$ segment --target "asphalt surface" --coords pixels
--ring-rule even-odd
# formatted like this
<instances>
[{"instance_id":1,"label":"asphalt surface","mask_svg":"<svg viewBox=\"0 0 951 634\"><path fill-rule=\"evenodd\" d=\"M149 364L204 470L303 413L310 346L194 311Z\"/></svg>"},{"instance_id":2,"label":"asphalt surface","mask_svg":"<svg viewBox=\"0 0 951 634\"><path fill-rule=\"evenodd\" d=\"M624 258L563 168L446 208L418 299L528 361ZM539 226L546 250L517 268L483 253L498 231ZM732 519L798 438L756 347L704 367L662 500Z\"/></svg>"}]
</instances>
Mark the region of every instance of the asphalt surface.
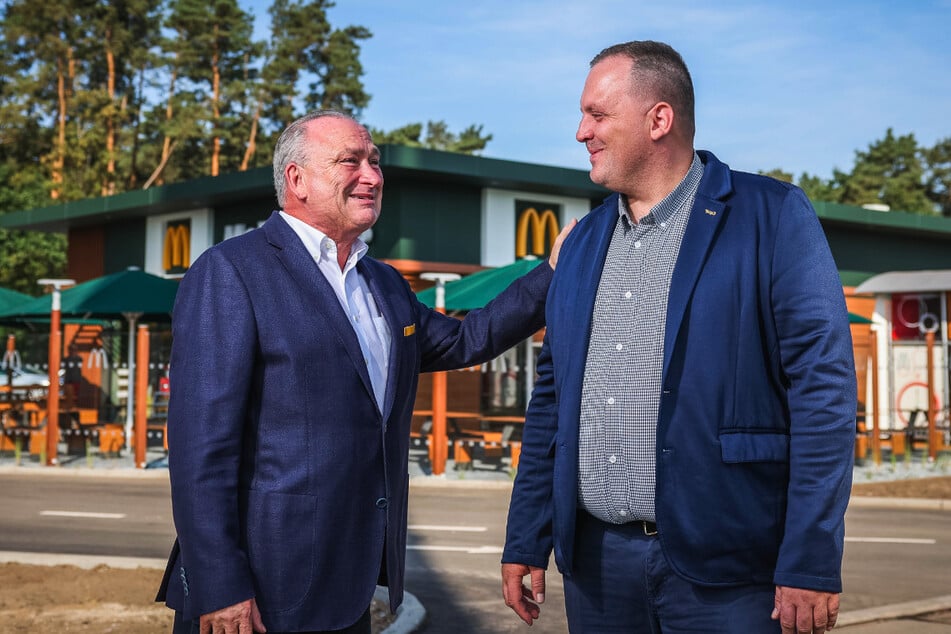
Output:
<instances>
[{"instance_id":1,"label":"asphalt surface","mask_svg":"<svg viewBox=\"0 0 951 634\"><path fill-rule=\"evenodd\" d=\"M511 481L504 469L489 467L468 472L450 472L439 477L414 474L411 489L409 548L407 556L407 589L412 594L400 617L386 634L423 634L483 632L566 632L560 575L550 571L542 619L530 631L502 604L498 569ZM173 536L166 469L136 470L116 459L109 463L74 461L53 469L31 464L14 465L7 456L0 459L0 560L33 563L127 566L162 566ZM847 517L847 540L844 565L845 590L838 630L853 634L896 632L951 634L951 586L947 572L951 558L951 501L854 498Z\"/></svg>"}]
</instances>

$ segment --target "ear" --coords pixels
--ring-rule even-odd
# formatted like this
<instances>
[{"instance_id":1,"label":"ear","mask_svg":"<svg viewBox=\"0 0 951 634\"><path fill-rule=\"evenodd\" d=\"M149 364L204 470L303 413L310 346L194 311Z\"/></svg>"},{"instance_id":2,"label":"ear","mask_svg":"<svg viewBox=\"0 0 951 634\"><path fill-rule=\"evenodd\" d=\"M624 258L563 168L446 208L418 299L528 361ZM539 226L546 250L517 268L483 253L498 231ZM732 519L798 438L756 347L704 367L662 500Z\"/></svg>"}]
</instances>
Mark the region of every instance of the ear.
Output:
<instances>
[{"instance_id":1,"label":"ear","mask_svg":"<svg viewBox=\"0 0 951 634\"><path fill-rule=\"evenodd\" d=\"M292 196L300 200L306 199L304 179L304 174L297 164L293 163L289 163L285 169L284 176L285 179L287 196Z\"/></svg>"},{"instance_id":2,"label":"ear","mask_svg":"<svg viewBox=\"0 0 951 634\"><path fill-rule=\"evenodd\" d=\"M657 141L671 132L673 128L675 116L673 108L669 103L662 101L654 105L648 114L650 135L652 140Z\"/></svg>"}]
</instances>

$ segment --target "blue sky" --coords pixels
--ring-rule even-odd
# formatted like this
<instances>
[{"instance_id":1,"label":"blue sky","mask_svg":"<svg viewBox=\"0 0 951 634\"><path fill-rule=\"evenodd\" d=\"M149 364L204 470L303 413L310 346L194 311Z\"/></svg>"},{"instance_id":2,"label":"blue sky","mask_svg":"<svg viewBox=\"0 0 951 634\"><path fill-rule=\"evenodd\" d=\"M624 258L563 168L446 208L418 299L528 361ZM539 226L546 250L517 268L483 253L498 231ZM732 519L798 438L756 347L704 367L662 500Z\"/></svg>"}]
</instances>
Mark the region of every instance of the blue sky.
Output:
<instances>
[{"instance_id":1,"label":"blue sky","mask_svg":"<svg viewBox=\"0 0 951 634\"><path fill-rule=\"evenodd\" d=\"M775 168L829 178L834 168L850 171L856 153L882 137L890 126L897 135L913 133L922 147L951 136L951 0L840 0L783 2L672 0L662 3L637 0L546 0L453 2L429 0L339 0L329 14L335 28L353 24L369 27L374 36L363 45L364 85L373 98L361 119L376 128L390 129L416 121L445 120L454 132L476 123L494 136L482 155L496 158L588 169L587 153L573 138L579 117L578 102L590 58L607 45L634 39L654 39L669 42L682 54L693 76L697 98L697 148L709 149L736 169L755 171ZM269 0L241 1L256 17L259 37L267 34Z\"/></svg>"}]
</instances>

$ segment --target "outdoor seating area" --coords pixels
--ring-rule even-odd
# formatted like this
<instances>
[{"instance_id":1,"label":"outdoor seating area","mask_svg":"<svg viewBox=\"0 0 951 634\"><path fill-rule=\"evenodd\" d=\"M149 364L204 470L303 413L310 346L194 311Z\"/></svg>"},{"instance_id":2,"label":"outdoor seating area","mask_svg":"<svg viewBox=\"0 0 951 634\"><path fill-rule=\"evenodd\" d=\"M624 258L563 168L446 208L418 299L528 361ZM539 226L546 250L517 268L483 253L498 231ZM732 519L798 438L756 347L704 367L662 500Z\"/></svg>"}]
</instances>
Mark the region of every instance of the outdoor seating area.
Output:
<instances>
[{"instance_id":1,"label":"outdoor seating area","mask_svg":"<svg viewBox=\"0 0 951 634\"><path fill-rule=\"evenodd\" d=\"M40 297L6 293L0 296L0 325L6 326L7 340L0 367L0 462L10 456L16 465L30 461L51 466L83 459L91 467L101 460L121 457L124 452L135 454L137 466L144 467L146 449L167 452L165 425L168 397L167 362L170 337L167 326L178 283L132 268L73 286L71 280L40 280L54 292ZM148 326L139 322L154 324L151 334ZM59 376L58 389L51 389ZM60 368L55 374L48 367Z\"/></svg>"},{"instance_id":2,"label":"outdoor seating area","mask_svg":"<svg viewBox=\"0 0 951 634\"><path fill-rule=\"evenodd\" d=\"M454 471L473 470L477 462L480 468L517 470L521 449L522 426L524 422L524 416L496 416L464 411L446 411L447 426L444 441L447 452L447 459L453 462ZM435 437L433 433L432 410L415 410L411 431L411 447L426 448L429 464L434 460Z\"/></svg>"}]
</instances>

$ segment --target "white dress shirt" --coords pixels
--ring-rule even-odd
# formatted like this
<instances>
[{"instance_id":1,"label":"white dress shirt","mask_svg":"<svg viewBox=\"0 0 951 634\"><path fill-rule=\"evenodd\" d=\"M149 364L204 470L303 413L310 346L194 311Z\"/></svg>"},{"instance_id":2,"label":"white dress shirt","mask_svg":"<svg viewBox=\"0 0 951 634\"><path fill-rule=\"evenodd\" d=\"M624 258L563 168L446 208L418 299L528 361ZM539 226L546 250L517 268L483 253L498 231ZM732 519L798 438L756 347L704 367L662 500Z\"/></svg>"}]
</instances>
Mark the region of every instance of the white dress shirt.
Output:
<instances>
[{"instance_id":1,"label":"white dress shirt","mask_svg":"<svg viewBox=\"0 0 951 634\"><path fill-rule=\"evenodd\" d=\"M373 389L376 402L382 413L388 373L388 363L391 335L389 327L370 291L366 282L356 269L357 263L367 252L369 246L359 238L354 242L343 270L339 267L336 243L319 230L282 211L281 215L300 238L321 272L330 284L359 341Z\"/></svg>"}]
</instances>

